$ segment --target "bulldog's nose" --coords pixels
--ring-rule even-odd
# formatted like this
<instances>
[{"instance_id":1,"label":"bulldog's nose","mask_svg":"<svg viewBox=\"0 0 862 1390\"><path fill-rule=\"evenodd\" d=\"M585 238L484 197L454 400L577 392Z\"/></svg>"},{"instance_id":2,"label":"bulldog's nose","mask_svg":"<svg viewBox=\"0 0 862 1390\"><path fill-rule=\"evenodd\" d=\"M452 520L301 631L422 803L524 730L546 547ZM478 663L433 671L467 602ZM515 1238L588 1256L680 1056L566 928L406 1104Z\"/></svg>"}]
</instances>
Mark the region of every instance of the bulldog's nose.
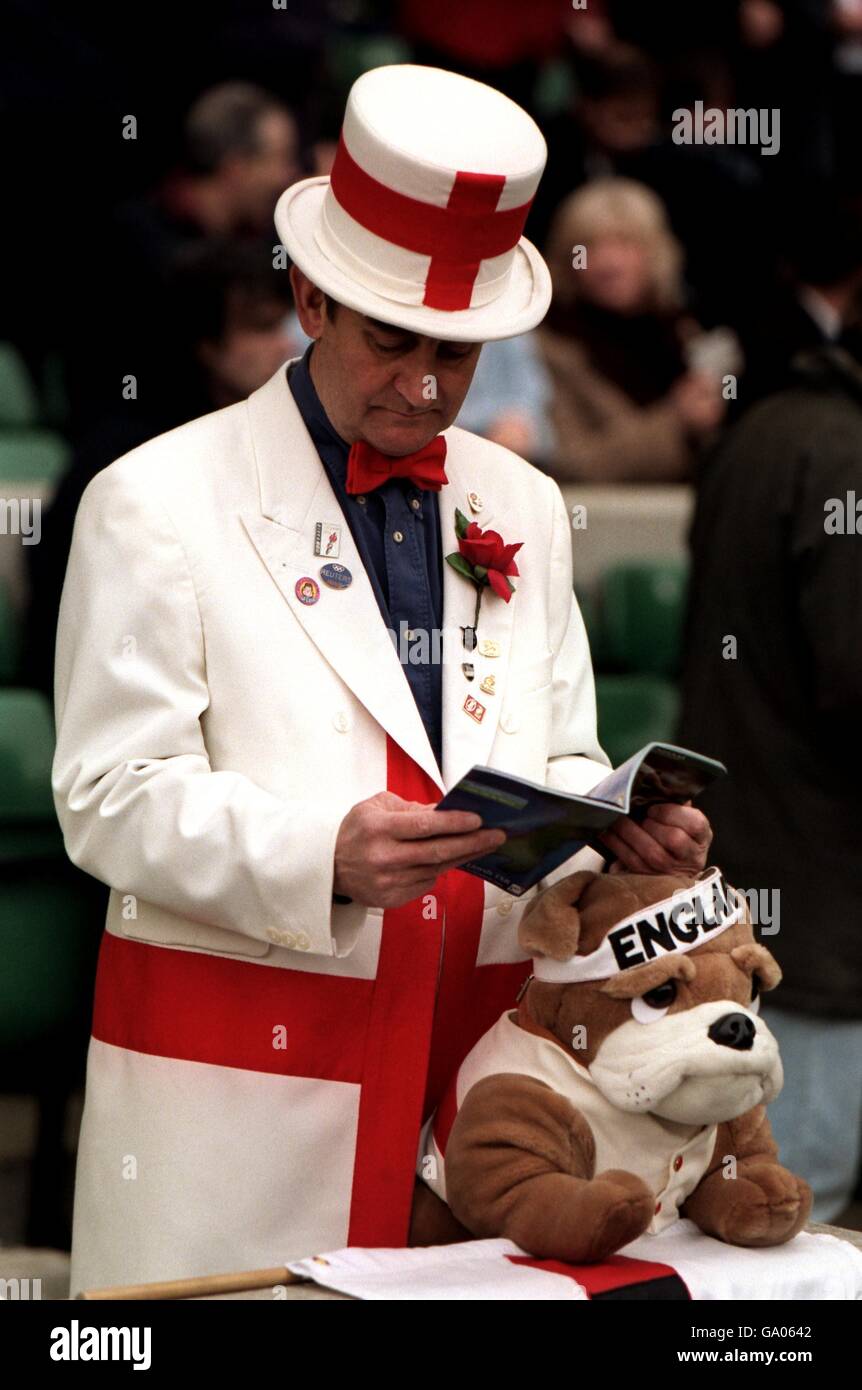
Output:
<instances>
[{"instance_id":1,"label":"bulldog's nose","mask_svg":"<svg viewBox=\"0 0 862 1390\"><path fill-rule=\"evenodd\" d=\"M745 1014L737 1012L724 1015L714 1022L708 1031L708 1037L717 1044L741 1051L752 1049L756 1030L754 1022Z\"/></svg>"}]
</instances>

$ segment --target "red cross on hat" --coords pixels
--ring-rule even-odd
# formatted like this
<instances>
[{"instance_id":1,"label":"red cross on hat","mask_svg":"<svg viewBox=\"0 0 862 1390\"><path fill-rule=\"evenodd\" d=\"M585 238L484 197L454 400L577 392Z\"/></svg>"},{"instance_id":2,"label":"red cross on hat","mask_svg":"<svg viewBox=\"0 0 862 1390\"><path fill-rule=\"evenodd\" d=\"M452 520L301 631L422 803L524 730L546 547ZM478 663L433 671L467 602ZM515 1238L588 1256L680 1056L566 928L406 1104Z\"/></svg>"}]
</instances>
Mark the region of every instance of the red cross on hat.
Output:
<instances>
[{"instance_id":1,"label":"red cross on hat","mask_svg":"<svg viewBox=\"0 0 862 1390\"><path fill-rule=\"evenodd\" d=\"M483 83L441 69L405 64L376 68L362 75L351 88L331 176L304 180L283 192L274 214L278 233L292 260L317 286L359 312L419 333L452 340L479 341L513 336L540 323L550 302L550 277L542 257L521 233L546 160L546 143L533 119L509 98Z\"/></svg>"}]
</instances>

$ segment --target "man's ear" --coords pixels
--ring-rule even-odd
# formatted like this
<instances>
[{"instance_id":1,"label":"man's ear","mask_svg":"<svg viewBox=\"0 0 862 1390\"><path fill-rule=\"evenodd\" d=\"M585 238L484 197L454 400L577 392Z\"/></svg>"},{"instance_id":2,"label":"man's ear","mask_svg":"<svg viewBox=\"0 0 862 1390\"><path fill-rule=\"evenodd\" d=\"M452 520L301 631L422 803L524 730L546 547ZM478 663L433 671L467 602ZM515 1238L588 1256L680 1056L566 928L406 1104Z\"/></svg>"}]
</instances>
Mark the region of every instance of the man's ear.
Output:
<instances>
[{"instance_id":1,"label":"man's ear","mask_svg":"<svg viewBox=\"0 0 862 1390\"><path fill-rule=\"evenodd\" d=\"M533 956L544 955L555 960L567 960L576 953L581 931L580 916L577 905L586 887L599 876L592 870L582 870L569 875L540 894L527 905L519 925L519 945Z\"/></svg>"},{"instance_id":2,"label":"man's ear","mask_svg":"<svg viewBox=\"0 0 862 1390\"><path fill-rule=\"evenodd\" d=\"M326 321L326 314L324 294L296 265L291 265L289 273L296 312L303 330L307 336L316 340L320 338Z\"/></svg>"}]
</instances>

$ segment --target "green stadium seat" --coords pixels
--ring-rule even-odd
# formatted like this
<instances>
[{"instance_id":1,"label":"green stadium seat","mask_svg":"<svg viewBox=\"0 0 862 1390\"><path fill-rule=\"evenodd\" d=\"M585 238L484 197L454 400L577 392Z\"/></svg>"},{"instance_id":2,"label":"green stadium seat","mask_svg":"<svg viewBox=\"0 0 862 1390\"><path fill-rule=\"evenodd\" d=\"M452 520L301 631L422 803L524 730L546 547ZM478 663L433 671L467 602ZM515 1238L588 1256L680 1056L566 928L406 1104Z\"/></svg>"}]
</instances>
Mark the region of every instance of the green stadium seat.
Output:
<instances>
[{"instance_id":1,"label":"green stadium seat","mask_svg":"<svg viewBox=\"0 0 862 1390\"><path fill-rule=\"evenodd\" d=\"M61 860L48 869L44 863L14 872L4 868L4 881L0 893L0 938L3 944L3 969L0 973L0 1051L18 1049L81 1022L82 1007L91 992L101 922L94 918L89 898Z\"/></svg>"},{"instance_id":2,"label":"green stadium seat","mask_svg":"<svg viewBox=\"0 0 862 1390\"><path fill-rule=\"evenodd\" d=\"M53 716L50 703L44 694L33 690L9 688L0 690L0 863L8 864L63 853L62 835L56 817L51 786L51 770L55 740Z\"/></svg>"},{"instance_id":3,"label":"green stadium seat","mask_svg":"<svg viewBox=\"0 0 862 1390\"><path fill-rule=\"evenodd\" d=\"M11 343L1 342L0 347L0 427L26 428L37 425L39 421L39 407L37 393L30 374L17 349Z\"/></svg>"},{"instance_id":4,"label":"green stadium seat","mask_svg":"<svg viewBox=\"0 0 862 1390\"><path fill-rule=\"evenodd\" d=\"M650 741L672 741L679 707L679 695L673 683L661 677L643 674L626 675L599 675L596 679L599 741L615 768Z\"/></svg>"},{"instance_id":5,"label":"green stadium seat","mask_svg":"<svg viewBox=\"0 0 862 1390\"><path fill-rule=\"evenodd\" d=\"M679 673L686 597L688 568L685 561L634 561L610 567L603 576L601 586L601 624L604 653L613 670L675 677Z\"/></svg>"},{"instance_id":6,"label":"green stadium seat","mask_svg":"<svg viewBox=\"0 0 862 1390\"><path fill-rule=\"evenodd\" d=\"M36 429L30 430L0 430L0 487L6 483L52 483L58 481L68 466L71 455L70 447L62 436L49 430Z\"/></svg>"}]
</instances>

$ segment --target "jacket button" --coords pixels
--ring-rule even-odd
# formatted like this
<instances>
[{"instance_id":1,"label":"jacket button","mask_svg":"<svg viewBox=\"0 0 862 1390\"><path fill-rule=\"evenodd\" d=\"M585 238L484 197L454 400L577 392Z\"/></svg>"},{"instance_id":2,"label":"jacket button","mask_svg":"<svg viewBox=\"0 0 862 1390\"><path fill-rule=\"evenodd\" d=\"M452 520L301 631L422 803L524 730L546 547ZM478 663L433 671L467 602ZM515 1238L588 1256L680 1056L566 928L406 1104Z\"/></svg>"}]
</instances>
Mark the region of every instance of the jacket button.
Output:
<instances>
[{"instance_id":1,"label":"jacket button","mask_svg":"<svg viewBox=\"0 0 862 1390\"><path fill-rule=\"evenodd\" d=\"M497 911L499 915L504 917L509 915L511 913L513 906L512 898L507 898L498 904Z\"/></svg>"},{"instance_id":2,"label":"jacket button","mask_svg":"<svg viewBox=\"0 0 862 1390\"><path fill-rule=\"evenodd\" d=\"M340 732L347 732L350 726L350 720L348 714L343 710L338 710L333 716L333 724L336 730Z\"/></svg>"},{"instance_id":3,"label":"jacket button","mask_svg":"<svg viewBox=\"0 0 862 1390\"><path fill-rule=\"evenodd\" d=\"M678 1155L673 1159L673 1167L674 1171L678 1171L683 1165L683 1160L682 1156Z\"/></svg>"},{"instance_id":4,"label":"jacket button","mask_svg":"<svg viewBox=\"0 0 862 1390\"><path fill-rule=\"evenodd\" d=\"M282 944L289 948L295 948L297 943L296 936L291 932L287 931L282 933Z\"/></svg>"},{"instance_id":5,"label":"jacket button","mask_svg":"<svg viewBox=\"0 0 862 1390\"><path fill-rule=\"evenodd\" d=\"M268 928L266 934L271 943L280 944L281 938L281 933L277 930L272 928Z\"/></svg>"},{"instance_id":6,"label":"jacket button","mask_svg":"<svg viewBox=\"0 0 862 1390\"><path fill-rule=\"evenodd\" d=\"M517 714L513 711L505 711L502 715L500 721L500 726L504 732L511 734L516 732L519 727L519 720Z\"/></svg>"},{"instance_id":7,"label":"jacket button","mask_svg":"<svg viewBox=\"0 0 862 1390\"><path fill-rule=\"evenodd\" d=\"M305 951L309 949L311 944L309 936L304 932L300 932L296 934L295 941L296 947L301 950Z\"/></svg>"}]
</instances>

